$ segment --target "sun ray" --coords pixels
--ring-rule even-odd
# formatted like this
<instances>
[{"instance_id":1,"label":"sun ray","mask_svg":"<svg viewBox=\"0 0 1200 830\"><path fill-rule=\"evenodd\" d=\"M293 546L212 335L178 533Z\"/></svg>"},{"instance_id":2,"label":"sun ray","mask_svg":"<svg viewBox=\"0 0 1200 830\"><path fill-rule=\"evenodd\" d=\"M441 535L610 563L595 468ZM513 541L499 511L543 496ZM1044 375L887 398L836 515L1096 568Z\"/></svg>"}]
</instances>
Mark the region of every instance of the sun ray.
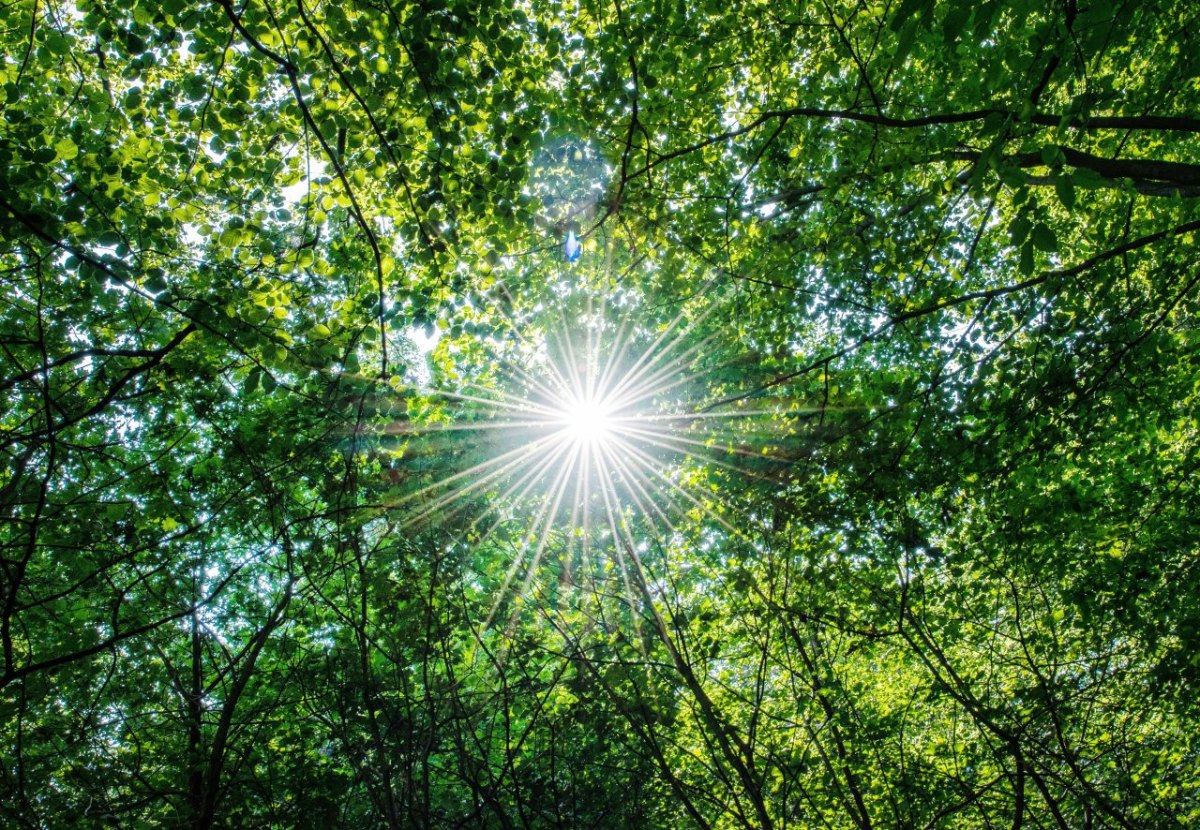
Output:
<instances>
[{"instance_id":1,"label":"sun ray","mask_svg":"<svg viewBox=\"0 0 1200 830\"><path fill-rule=\"evenodd\" d=\"M521 399L514 399L514 402L510 402L471 395L465 393L442 389L427 390L426 394L479 404L517 412L543 412L551 415L554 411L552 407L541 405L529 400Z\"/></svg>"},{"instance_id":2,"label":"sun ray","mask_svg":"<svg viewBox=\"0 0 1200 830\"><path fill-rule=\"evenodd\" d=\"M507 502L520 503L539 482L542 476L558 459L558 453L548 453L535 465L526 471L516 482L512 482L493 499L489 505L471 524L468 529L473 529L482 518L499 509ZM439 517L448 521L469 507L466 503L443 514L437 507L432 511L438 513ZM461 501L465 494L457 490L454 499L444 504L451 504L455 501ZM496 480L501 476L493 476L492 481ZM494 525L488 536L498 526ZM423 515L419 519L427 518L429 516Z\"/></svg>"},{"instance_id":3,"label":"sun ray","mask_svg":"<svg viewBox=\"0 0 1200 830\"><path fill-rule=\"evenodd\" d=\"M561 327L554 335L554 342L563 353L565 358L563 362L566 376L567 384L563 390L564 394L579 394L584 392L585 386L579 374L578 358L575 353L566 319L560 309L560 316Z\"/></svg>"},{"instance_id":4,"label":"sun ray","mask_svg":"<svg viewBox=\"0 0 1200 830\"><path fill-rule=\"evenodd\" d=\"M620 544L622 537L618 527L625 531L624 517L618 522L616 516L619 497L608 470L601 467L600 471L601 485L606 511L609 521L610 530L615 548ZM627 572L622 565L623 557L617 556L615 560L615 564L620 573L631 613L631 617L635 622L635 627L640 628L638 624L639 616L636 611L638 604L629 581Z\"/></svg>"},{"instance_id":5,"label":"sun ray","mask_svg":"<svg viewBox=\"0 0 1200 830\"><path fill-rule=\"evenodd\" d=\"M806 412L830 412L777 398L712 411L700 407L726 393L724 376L746 358L728 362L712 352L716 336L709 317L720 303L709 303L701 313L686 303L661 326L644 326L636 313L639 305L623 294L594 295L567 287L556 310L546 305L515 317L499 307L516 336L480 341L472 360L481 360L487 381L456 379L442 388L417 390L439 403L438 419L398 421L375 433L403 437L405 449L429 442L421 458L436 461L443 450L448 467L432 481L423 481L379 509L407 511L394 527L402 532L411 527L461 529L453 541L499 557L480 580L482 632L494 627L510 635L531 603L548 596L584 607L589 590L627 606L635 627L644 625L656 609L641 559L651 538L688 539L699 522L731 539L746 539L736 526L736 502L707 489L706 468L731 479L772 481L770 462L782 463L778 438L796 434L791 419ZM675 577L662 550L663 581L655 575L654 597L671 588ZM548 580L559 555L558 587ZM660 560L649 559L657 575Z\"/></svg>"},{"instance_id":6,"label":"sun ray","mask_svg":"<svg viewBox=\"0 0 1200 830\"><path fill-rule=\"evenodd\" d=\"M506 493L502 493L500 498L491 502L487 509L473 520L465 532L469 534L487 516L494 512L500 512L504 503L510 499L516 503L521 503L532 488L536 486L542 474L554 461L555 457L547 457L542 464L527 471ZM476 546L481 546L494 535L503 524L507 521L508 517L500 515L476 542ZM507 589L515 572L519 567L519 561L515 560L497 595L502 597ZM494 606L481 630L486 629L496 609ZM521 488L520 493L512 494L517 488Z\"/></svg>"},{"instance_id":7,"label":"sun ray","mask_svg":"<svg viewBox=\"0 0 1200 830\"><path fill-rule=\"evenodd\" d=\"M633 333L631 309L627 309L622 318L614 337L613 344L597 382L598 388L606 394L611 394L610 387L612 383L613 376L619 368L621 358Z\"/></svg>"},{"instance_id":8,"label":"sun ray","mask_svg":"<svg viewBox=\"0 0 1200 830\"><path fill-rule=\"evenodd\" d=\"M555 399L559 393L539 380L532 374L516 367L504 366L499 369L501 376L508 381L514 381L513 385L536 393L548 401ZM496 395L515 409L522 411L532 410L536 411L553 410L552 406L538 403L537 399L527 394L510 393L500 389L495 389L473 381L463 384L467 388L476 389L489 394Z\"/></svg>"},{"instance_id":9,"label":"sun ray","mask_svg":"<svg viewBox=\"0 0 1200 830\"><path fill-rule=\"evenodd\" d=\"M546 381L541 380L534 372L522 368L510 362L506 362L499 369L501 374L516 382L518 386L522 386L540 396L547 401L552 401L571 388L567 380L558 376L557 369L550 361L546 367L549 371L549 376ZM521 396L513 394L509 396L519 405L528 406L531 402L529 395ZM473 387L480 388L480 384L472 383ZM548 405L543 408L554 408Z\"/></svg>"},{"instance_id":10,"label":"sun ray","mask_svg":"<svg viewBox=\"0 0 1200 830\"><path fill-rule=\"evenodd\" d=\"M493 459L477 464L472 467L406 495L390 503L390 507L394 508L435 491L454 481L469 479L510 456L516 456L480 478L461 487L447 492L437 498L420 513L406 521L405 526L420 520L441 507L452 503L502 477L518 467L531 455L536 455L545 444L556 442L558 437L553 435L543 438L529 446L517 448ZM546 459L552 464L555 455L551 454Z\"/></svg>"},{"instance_id":11,"label":"sun ray","mask_svg":"<svg viewBox=\"0 0 1200 830\"><path fill-rule=\"evenodd\" d=\"M781 410L758 409L735 412L712 412L696 411L639 415L636 420L645 421L661 421L668 422L743 418L759 416L779 416L787 413ZM811 411L816 412L822 411L814 407Z\"/></svg>"},{"instance_id":12,"label":"sun ray","mask_svg":"<svg viewBox=\"0 0 1200 830\"><path fill-rule=\"evenodd\" d=\"M658 479L687 500L734 535L739 536L743 535L723 517L718 514L677 483L672 481L659 470L653 459L629 443L628 450L641 458L651 476Z\"/></svg>"},{"instance_id":13,"label":"sun ray","mask_svg":"<svg viewBox=\"0 0 1200 830\"><path fill-rule=\"evenodd\" d=\"M570 471L571 465L567 464L559 472L555 485L547 492L542 500L542 507L537 517L531 524L529 530L519 546L522 551L526 550L535 535L539 536L539 544L527 570L527 578L523 581L521 590L514 598L522 596L527 589L528 582L534 572L544 546L546 538L553 521L554 511L561 502L562 492L561 481ZM507 595L509 586L520 567L521 559L514 556L514 562L507 573L504 581L487 616L484 627L488 626ZM539 534L538 527L543 528Z\"/></svg>"},{"instance_id":14,"label":"sun ray","mask_svg":"<svg viewBox=\"0 0 1200 830\"><path fill-rule=\"evenodd\" d=\"M621 435L627 439L641 441L679 456L697 458L703 463L713 465L737 474L760 479L764 477L724 460L689 450L688 445L695 445L698 449L725 451L757 459L762 456L747 450L738 452L719 447L710 447L702 442L666 434L646 433L637 435Z\"/></svg>"},{"instance_id":15,"label":"sun ray","mask_svg":"<svg viewBox=\"0 0 1200 830\"><path fill-rule=\"evenodd\" d=\"M638 471L629 467L617 456L614 448L604 448L609 457L608 462L615 469L623 471L623 476L628 482L627 486L635 502L644 499L667 528L674 532L675 528L674 523L658 505L646 490L642 483L642 476L638 475Z\"/></svg>"},{"instance_id":16,"label":"sun ray","mask_svg":"<svg viewBox=\"0 0 1200 830\"><path fill-rule=\"evenodd\" d=\"M648 348L644 349L639 357L616 388L610 390L609 395L616 400L620 400L624 386L640 382L642 375L660 361L671 356L671 351L675 344L680 343L687 330L678 333L668 346L663 347L664 342L686 317L686 308L673 319ZM715 303L700 313L692 325L697 325L709 316L715 307ZM694 354L700 346L698 343L690 352ZM706 342L709 337L701 340Z\"/></svg>"},{"instance_id":17,"label":"sun ray","mask_svg":"<svg viewBox=\"0 0 1200 830\"><path fill-rule=\"evenodd\" d=\"M538 542L520 589L516 596L521 597L527 595L538 566L547 546L555 515L560 508L566 489L564 485L565 481L570 475L578 455L582 450L581 446L574 449L576 456L562 468L551 489L555 499L546 514L545 522L539 535ZM514 605L513 616L515 617L517 610Z\"/></svg>"},{"instance_id":18,"label":"sun ray","mask_svg":"<svg viewBox=\"0 0 1200 830\"><path fill-rule=\"evenodd\" d=\"M716 335L709 336L683 356L674 359L655 370L650 376L639 378L627 377L622 385L629 388L627 392L622 389L614 390L611 394L615 406L621 408L628 407L654 396L666 397L666 393L695 380L695 376L689 373L683 373L673 383L662 383L669 376L681 370L685 366L688 359L714 340Z\"/></svg>"},{"instance_id":19,"label":"sun ray","mask_svg":"<svg viewBox=\"0 0 1200 830\"><path fill-rule=\"evenodd\" d=\"M524 326L503 308L506 302L511 307L516 305L516 301L512 294L502 282L496 286L505 299L503 303L493 303L491 307L508 323L510 331L515 335L519 342L537 351L539 346L528 338L524 331ZM562 390L568 390L570 386L566 379L561 376L557 367L552 362L545 366L549 373L548 382ZM543 387L542 392L549 400L553 400L557 394L551 389ZM533 375L515 367L528 377L533 379Z\"/></svg>"},{"instance_id":20,"label":"sun ray","mask_svg":"<svg viewBox=\"0 0 1200 830\"><path fill-rule=\"evenodd\" d=\"M520 429L537 429L555 423L551 417L534 420L495 421L489 422L415 424L411 422L392 422L380 428L363 434L390 435L428 435L440 433L469 432L487 432Z\"/></svg>"},{"instance_id":21,"label":"sun ray","mask_svg":"<svg viewBox=\"0 0 1200 830\"><path fill-rule=\"evenodd\" d=\"M634 428L617 424L612 431L621 436L643 441L673 452L688 455L699 455L687 448L692 447L705 452L705 460L740 474L751 474L748 470L712 457L706 453L718 452L760 460L777 461L778 459L745 448L711 445L706 442L666 432Z\"/></svg>"},{"instance_id":22,"label":"sun ray","mask_svg":"<svg viewBox=\"0 0 1200 830\"><path fill-rule=\"evenodd\" d=\"M640 513L647 529L653 528L655 523L646 507L647 503L658 516L664 527L673 535L677 533L675 525L666 515L651 496L641 485L638 476L626 474L627 478L636 486L637 492L630 492L635 507ZM633 559L632 567L637 568L643 584L645 584L644 575L640 573L643 566L636 554L633 544L632 539L627 539L626 546ZM663 550L663 558L664 577L674 583L674 579L670 572L669 563L665 557L665 550ZM618 467L624 466L622 461L614 456L613 463Z\"/></svg>"}]
</instances>

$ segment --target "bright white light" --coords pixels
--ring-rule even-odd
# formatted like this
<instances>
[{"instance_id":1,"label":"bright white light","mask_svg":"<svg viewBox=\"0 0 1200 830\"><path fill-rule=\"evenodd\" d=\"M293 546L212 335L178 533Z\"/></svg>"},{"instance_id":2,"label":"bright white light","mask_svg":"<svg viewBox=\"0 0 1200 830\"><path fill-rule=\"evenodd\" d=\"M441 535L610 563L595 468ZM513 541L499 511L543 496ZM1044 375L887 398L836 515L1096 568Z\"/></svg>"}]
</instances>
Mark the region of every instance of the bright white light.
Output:
<instances>
[{"instance_id":1,"label":"bright white light","mask_svg":"<svg viewBox=\"0 0 1200 830\"><path fill-rule=\"evenodd\" d=\"M579 444L585 446L597 446L608 440L612 434L614 423L610 412L603 402L592 399L580 399L563 410L563 428L566 435Z\"/></svg>"}]
</instances>

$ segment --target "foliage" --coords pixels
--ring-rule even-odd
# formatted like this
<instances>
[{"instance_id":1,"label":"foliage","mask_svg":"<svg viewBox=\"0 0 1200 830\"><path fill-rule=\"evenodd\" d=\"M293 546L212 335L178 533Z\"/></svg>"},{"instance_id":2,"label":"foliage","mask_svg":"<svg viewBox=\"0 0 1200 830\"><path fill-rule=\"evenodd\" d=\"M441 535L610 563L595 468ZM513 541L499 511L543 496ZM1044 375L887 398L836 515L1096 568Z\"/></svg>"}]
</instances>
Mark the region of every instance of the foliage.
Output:
<instances>
[{"instance_id":1,"label":"foliage","mask_svg":"<svg viewBox=\"0 0 1200 830\"><path fill-rule=\"evenodd\" d=\"M1200 443L1199 214L1200 8L1181 0L1120 4L1075 0L728 2L216 1L19 0L0 9L0 85L0 454L0 818L6 826L759 827L1187 827L1199 822L1200 617ZM668 472L658 514L636 497L619 508L627 530L590 537L549 517L536 556L528 543L541 517L490 480L453 501L443 488L508 448L479 425L489 412L463 398L514 395L513 369L583 329L592 300L606 303L636 355L666 344L676 357L662 395L695 413L743 413L652 456ZM563 262L566 233L584 241L579 263Z\"/></svg>"}]
</instances>

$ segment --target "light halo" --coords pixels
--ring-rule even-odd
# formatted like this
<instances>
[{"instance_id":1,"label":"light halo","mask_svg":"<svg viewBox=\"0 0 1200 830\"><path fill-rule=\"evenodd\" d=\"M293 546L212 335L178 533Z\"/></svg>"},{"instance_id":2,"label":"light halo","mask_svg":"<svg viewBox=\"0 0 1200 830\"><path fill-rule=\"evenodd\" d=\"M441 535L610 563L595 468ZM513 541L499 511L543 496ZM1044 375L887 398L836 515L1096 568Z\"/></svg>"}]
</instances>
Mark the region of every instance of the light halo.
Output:
<instances>
[{"instance_id":1,"label":"light halo","mask_svg":"<svg viewBox=\"0 0 1200 830\"><path fill-rule=\"evenodd\" d=\"M573 396L561 409L557 420L562 436L582 448L589 449L597 449L613 440L615 436L616 423L614 409L611 402L605 398L585 393Z\"/></svg>"}]
</instances>

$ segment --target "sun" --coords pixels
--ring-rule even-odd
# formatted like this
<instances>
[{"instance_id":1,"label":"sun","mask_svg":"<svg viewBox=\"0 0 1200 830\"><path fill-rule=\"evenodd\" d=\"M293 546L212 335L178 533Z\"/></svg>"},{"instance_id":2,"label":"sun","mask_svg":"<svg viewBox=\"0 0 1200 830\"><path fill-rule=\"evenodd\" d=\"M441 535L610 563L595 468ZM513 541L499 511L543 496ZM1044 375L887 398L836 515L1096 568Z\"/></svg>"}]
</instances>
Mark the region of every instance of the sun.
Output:
<instances>
[{"instance_id":1,"label":"sun","mask_svg":"<svg viewBox=\"0 0 1200 830\"><path fill-rule=\"evenodd\" d=\"M585 394L573 398L562 410L559 418L562 436L581 448L591 450L599 450L613 439L617 424L611 404L599 397Z\"/></svg>"},{"instance_id":2,"label":"sun","mask_svg":"<svg viewBox=\"0 0 1200 830\"><path fill-rule=\"evenodd\" d=\"M388 435L402 436L401 450L422 461L448 448L447 458L473 462L441 469L431 465L429 478L406 485L379 506L396 518L392 526L399 533L433 526L456 534L449 544L496 550L510 559L494 592L482 627L487 628L508 602L510 616L517 613L516 597L533 598L545 562L554 561L560 587L619 577L630 609L643 603L646 582L639 559L643 541L685 538L691 525L702 518L729 538L744 537L739 525L728 520L738 506L727 501L715 484L721 476L772 481L763 467L775 461L765 448L780 441L782 409L713 403L709 346L714 336L703 324L711 309L692 317L685 307L663 324L645 327L632 318L637 304L599 300L599 310L588 293L579 312L524 331L513 322L514 337L484 343L487 353L481 380L459 375L449 388L421 388L420 396L443 403L429 405L429 420L399 419L388 427ZM729 398L722 379L719 393ZM786 412L801 411L789 402Z\"/></svg>"},{"instance_id":3,"label":"sun","mask_svg":"<svg viewBox=\"0 0 1200 830\"><path fill-rule=\"evenodd\" d=\"M671 518L713 512L711 492L699 492L681 471L688 464L737 469L736 455L751 452L739 446L748 411L713 412L697 404L689 392L702 381L691 365L708 340L701 338L684 347L694 335L684 309L664 326L643 332L632 322L629 307L616 320L604 309L593 311L589 295L587 311L534 337L521 335L509 353L496 352L497 383L464 382L459 388L433 390L432 395L457 402L459 423L394 424L394 433L426 434L424 442L452 444L451 435L460 434L481 451L478 463L440 476L387 502L390 509L406 507L405 528L436 518L442 521L476 507L467 524L468 535L483 541L514 517L524 517L534 564L552 539L567 537L615 545L626 523L634 520L670 528Z\"/></svg>"},{"instance_id":4,"label":"sun","mask_svg":"<svg viewBox=\"0 0 1200 830\"><path fill-rule=\"evenodd\" d=\"M448 418L436 407L428 422L399 419L388 427L388 435L403 436L402 450L422 459L449 447L474 463L438 470L379 505L396 518L392 526L398 533L433 526L456 534L449 544L496 550L509 559L481 624L487 629L509 602L510 625L524 601L537 595L544 564L553 560L559 592L591 580L593 587L615 575L631 609L650 601L640 558L646 538L662 549L663 540L686 538L691 524L703 517L715 533L744 539L740 526L728 520L738 505L729 503L713 483L721 476L772 481L763 466L776 461L764 448L780 441L780 416L803 410L795 405L756 407L712 403L707 349L713 338L701 327L707 313L691 318L684 309L664 325L643 328L632 321L632 303L621 311L593 310L589 294L585 311L569 319L564 312L557 324L518 333L510 340L488 341L487 367L496 375L485 382L460 376L451 388L422 388L421 396L444 400Z\"/></svg>"}]
</instances>

